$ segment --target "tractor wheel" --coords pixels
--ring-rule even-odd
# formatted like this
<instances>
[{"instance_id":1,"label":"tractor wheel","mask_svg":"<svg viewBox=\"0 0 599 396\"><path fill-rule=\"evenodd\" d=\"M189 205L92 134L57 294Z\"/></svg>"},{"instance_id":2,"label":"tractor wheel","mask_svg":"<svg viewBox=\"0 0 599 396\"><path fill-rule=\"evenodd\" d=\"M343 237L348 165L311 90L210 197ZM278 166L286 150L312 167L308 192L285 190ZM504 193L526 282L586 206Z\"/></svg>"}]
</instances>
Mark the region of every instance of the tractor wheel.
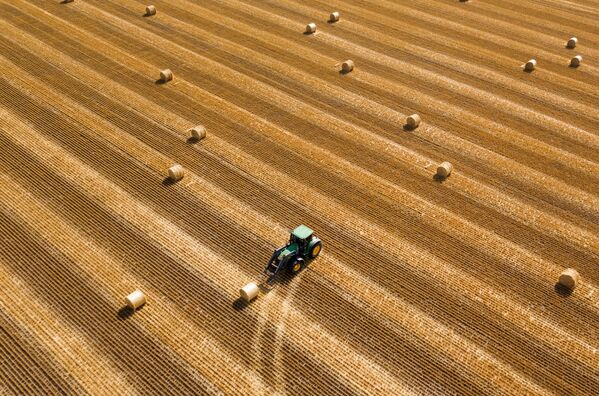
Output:
<instances>
[{"instance_id":1,"label":"tractor wheel","mask_svg":"<svg viewBox=\"0 0 599 396\"><path fill-rule=\"evenodd\" d=\"M322 247L322 245L320 241L317 241L310 249L309 255L310 253L310 258L314 259L315 258L320 254Z\"/></svg>"},{"instance_id":2,"label":"tractor wheel","mask_svg":"<svg viewBox=\"0 0 599 396\"><path fill-rule=\"evenodd\" d=\"M304 268L305 264L305 263L304 259L300 257L296 257L296 258L291 259L288 266L288 272L291 274L295 274L299 272Z\"/></svg>"}]
</instances>

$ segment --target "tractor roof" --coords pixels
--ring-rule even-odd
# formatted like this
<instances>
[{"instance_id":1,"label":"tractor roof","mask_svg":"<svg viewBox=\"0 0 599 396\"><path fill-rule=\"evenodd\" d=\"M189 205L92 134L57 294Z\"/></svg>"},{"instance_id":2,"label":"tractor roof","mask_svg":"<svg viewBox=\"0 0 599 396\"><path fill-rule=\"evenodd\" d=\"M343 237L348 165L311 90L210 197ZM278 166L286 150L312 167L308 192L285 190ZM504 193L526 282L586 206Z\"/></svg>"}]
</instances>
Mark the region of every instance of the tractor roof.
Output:
<instances>
[{"instance_id":1,"label":"tractor roof","mask_svg":"<svg viewBox=\"0 0 599 396\"><path fill-rule=\"evenodd\" d=\"M308 227L304 225L301 225L292 231L292 233L296 238L300 239L304 239L308 238L313 234L313 230Z\"/></svg>"}]
</instances>

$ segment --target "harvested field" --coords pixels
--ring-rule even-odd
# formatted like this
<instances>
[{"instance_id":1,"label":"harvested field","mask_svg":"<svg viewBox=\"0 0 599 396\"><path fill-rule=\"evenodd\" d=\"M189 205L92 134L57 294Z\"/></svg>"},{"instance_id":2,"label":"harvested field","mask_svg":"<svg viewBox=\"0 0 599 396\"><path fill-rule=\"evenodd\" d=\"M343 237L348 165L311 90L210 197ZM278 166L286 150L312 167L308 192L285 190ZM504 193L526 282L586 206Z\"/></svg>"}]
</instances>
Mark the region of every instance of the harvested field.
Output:
<instances>
[{"instance_id":1,"label":"harvested field","mask_svg":"<svg viewBox=\"0 0 599 396\"><path fill-rule=\"evenodd\" d=\"M315 0L155 0L156 14L145 16L147 3L134 0L0 0L0 394L189 394L290 395L599 394L599 1L569 1ZM238 300L240 288L261 274L273 251L285 243L293 227L307 224L323 242L323 254L295 277L286 279L248 305ZM569 294L556 284L565 268L577 270L576 288ZM124 309L126 295L140 289L148 302L133 313ZM436 177L438 165L451 162L450 177ZM186 176L168 178L168 169L178 163ZM349 74L342 71L342 63L350 58L356 66ZM405 122L414 113L422 120L411 128ZM530 58L538 62L532 72L522 70ZM568 67L576 54L585 59L578 67ZM172 71L173 80L158 78L165 69ZM313 21L318 29L308 34L305 26ZM328 22L333 11L340 12L338 21ZM576 36L575 50L565 44Z\"/></svg>"}]
</instances>

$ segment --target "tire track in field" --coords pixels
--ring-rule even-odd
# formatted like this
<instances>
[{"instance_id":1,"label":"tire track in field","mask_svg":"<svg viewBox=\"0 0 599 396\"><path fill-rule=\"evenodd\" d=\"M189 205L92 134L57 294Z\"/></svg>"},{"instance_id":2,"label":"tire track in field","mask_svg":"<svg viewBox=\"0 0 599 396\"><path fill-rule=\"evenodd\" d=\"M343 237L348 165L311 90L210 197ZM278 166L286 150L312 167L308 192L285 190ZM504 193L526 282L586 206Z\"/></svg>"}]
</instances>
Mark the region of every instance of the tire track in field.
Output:
<instances>
[{"instance_id":1,"label":"tire track in field","mask_svg":"<svg viewBox=\"0 0 599 396\"><path fill-rule=\"evenodd\" d=\"M0 179L0 200L11 203L11 209L43 238L70 258L92 279L96 279L111 300L118 301L137 288L141 288L147 296L151 308L143 311L142 315L135 315L135 320L202 373L209 382L230 394L241 389L251 389L253 394L268 394L254 370L243 371L243 367L214 342L209 335L188 321L182 312L145 282L137 278L123 268L122 259L109 254L83 235L80 231L34 199L27 191L8 179ZM111 184L111 191L102 191L105 183L100 176L80 167L75 167L65 152L39 139L34 130L14 120L3 117L14 133L11 137L23 147L32 147L35 154L52 165L54 170L62 171L69 180L75 181L97 200L114 211L115 221L130 221L132 217L139 219L135 226L143 230L162 246L171 247L164 240L175 239L176 232L168 229L162 233L162 239L156 239L154 230L160 227L161 219L152 215L147 206L128 211L128 216L120 216L133 205L128 202L135 202L129 196L117 193L118 188ZM180 245L205 260L219 262L207 249L199 249L197 240ZM194 257L188 262L196 264L198 260ZM213 387L209 393L219 393ZM227 276L231 271L220 271Z\"/></svg>"},{"instance_id":2,"label":"tire track in field","mask_svg":"<svg viewBox=\"0 0 599 396\"><path fill-rule=\"evenodd\" d=\"M114 232L115 231L110 232L113 234ZM118 238L122 240L124 238ZM247 249L243 249L244 251ZM63 129L64 129L64 128L63 127Z\"/></svg>"}]
</instances>

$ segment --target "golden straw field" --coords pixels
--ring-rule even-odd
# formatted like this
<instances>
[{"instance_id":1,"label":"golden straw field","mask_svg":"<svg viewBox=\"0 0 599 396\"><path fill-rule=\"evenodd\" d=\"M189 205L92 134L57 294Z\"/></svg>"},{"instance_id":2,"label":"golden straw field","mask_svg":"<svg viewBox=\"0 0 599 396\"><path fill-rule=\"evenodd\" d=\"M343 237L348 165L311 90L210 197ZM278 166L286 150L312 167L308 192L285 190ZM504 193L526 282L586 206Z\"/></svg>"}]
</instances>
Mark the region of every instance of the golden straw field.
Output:
<instances>
[{"instance_id":1,"label":"golden straw field","mask_svg":"<svg viewBox=\"0 0 599 396\"><path fill-rule=\"evenodd\" d=\"M342 0L73 0L0 0L0 394L181 395L599 395L599 0ZM287 242L290 230L304 223L322 240L323 252L296 276L284 277L250 304L239 300L240 288L261 274L274 250ZM141 289L148 302L135 312L126 312L125 296ZM555 283L567 267L581 275L572 291ZM206 138L190 139L190 127L205 126ZM449 177L436 176L442 162ZM339 21L328 21L333 11L339 11Z\"/></svg>"}]
</instances>

